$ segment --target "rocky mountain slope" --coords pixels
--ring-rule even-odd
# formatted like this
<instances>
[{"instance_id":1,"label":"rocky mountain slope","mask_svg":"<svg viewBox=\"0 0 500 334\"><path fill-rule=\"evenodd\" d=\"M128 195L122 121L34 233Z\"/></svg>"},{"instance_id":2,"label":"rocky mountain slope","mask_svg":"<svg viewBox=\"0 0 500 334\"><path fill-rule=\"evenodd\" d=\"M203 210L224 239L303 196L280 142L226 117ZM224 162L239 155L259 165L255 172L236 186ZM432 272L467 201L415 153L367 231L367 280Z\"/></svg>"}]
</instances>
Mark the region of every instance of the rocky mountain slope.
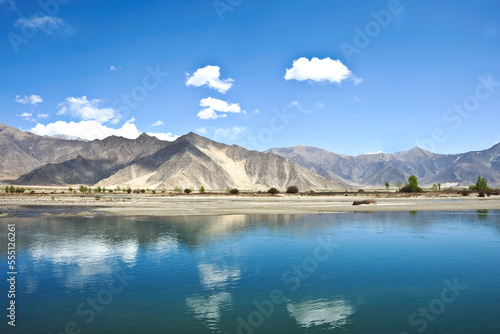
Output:
<instances>
[{"instance_id":1,"label":"rocky mountain slope","mask_svg":"<svg viewBox=\"0 0 500 334\"><path fill-rule=\"evenodd\" d=\"M483 151L444 155L432 153L419 148L393 154L367 154L356 156L348 156L334 153L318 148L303 146L299 146L284 148L274 148L266 152L283 156L325 177L356 187L368 186L373 187L382 187L388 181L393 187L399 182L404 183L411 174L415 175L424 186L440 183L444 186L467 186L476 182L479 175L485 178L489 185L500 186L500 142L491 148Z\"/></svg>"},{"instance_id":2,"label":"rocky mountain slope","mask_svg":"<svg viewBox=\"0 0 500 334\"><path fill-rule=\"evenodd\" d=\"M171 142L162 141L144 134L134 140L111 136L105 139L88 142L42 137L0 124L0 178L15 180L12 183L26 185L97 185L109 187L120 186L159 188L171 189L175 187L188 188L198 188L203 185L206 189L217 190L224 190L231 186L241 189L266 189L273 186L282 189L294 184L301 189L346 189L345 184L323 177L281 156L246 150L242 147L225 145L191 133Z\"/></svg>"}]
</instances>

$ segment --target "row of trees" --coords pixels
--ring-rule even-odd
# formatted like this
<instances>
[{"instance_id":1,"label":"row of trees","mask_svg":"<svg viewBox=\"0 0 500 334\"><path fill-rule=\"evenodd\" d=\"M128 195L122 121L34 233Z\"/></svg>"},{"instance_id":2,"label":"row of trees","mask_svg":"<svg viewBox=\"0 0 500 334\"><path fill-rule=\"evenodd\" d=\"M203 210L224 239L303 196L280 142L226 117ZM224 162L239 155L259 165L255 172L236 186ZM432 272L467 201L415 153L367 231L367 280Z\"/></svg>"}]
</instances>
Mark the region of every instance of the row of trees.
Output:
<instances>
[{"instance_id":1,"label":"row of trees","mask_svg":"<svg viewBox=\"0 0 500 334\"><path fill-rule=\"evenodd\" d=\"M22 188L16 187L15 187L11 185L10 187L8 186L4 189L6 193L23 193L27 190L25 188L21 187Z\"/></svg>"},{"instance_id":2,"label":"row of trees","mask_svg":"<svg viewBox=\"0 0 500 334\"><path fill-rule=\"evenodd\" d=\"M401 182L398 182L398 187L400 192L407 192L411 193L416 192L420 192L424 191L418 186L418 181L416 176L412 175L408 178L408 182L404 185L406 186L401 187ZM471 191L472 190L478 191L483 193L489 191L489 188L485 179L479 176L476 184L469 187ZM436 191L441 190L441 183L433 184L431 190ZM390 185L387 181L385 185L387 190L389 189Z\"/></svg>"}]
</instances>

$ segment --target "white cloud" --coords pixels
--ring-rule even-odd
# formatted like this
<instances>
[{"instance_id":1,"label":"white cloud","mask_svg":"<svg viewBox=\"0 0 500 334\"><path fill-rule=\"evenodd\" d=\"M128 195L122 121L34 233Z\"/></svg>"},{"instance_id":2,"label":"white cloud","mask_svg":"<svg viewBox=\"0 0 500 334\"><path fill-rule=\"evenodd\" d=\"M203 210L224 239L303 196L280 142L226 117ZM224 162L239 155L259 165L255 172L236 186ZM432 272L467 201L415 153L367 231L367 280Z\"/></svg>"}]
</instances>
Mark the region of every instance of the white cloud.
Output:
<instances>
[{"instance_id":1,"label":"white cloud","mask_svg":"<svg viewBox=\"0 0 500 334\"><path fill-rule=\"evenodd\" d=\"M29 19L22 17L15 22L15 26L21 29L29 29L37 31L38 30L42 31L48 35L53 35L54 33L58 33L63 36L68 36L74 33L74 29L62 19L57 17L47 16L39 17L41 16L34 16Z\"/></svg>"},{"instance_id":2,"label":"white cloud","mask_svg":"<svg viewBox=\"0 0 500 334\"><path fill-rule=\"evenodd\" d=\"M122 68L122 66L120 65L117 66L111 65L110 68L111 71L116 71Z\"/></svg>"},{"instance_id":3,"label":"white cloud","mask_svg":"<svg viewBox=\"0 0 500 334\"><path fill-rule=\"evenodd\" d=\"M148 132L147 134L150 136L152 136L164 141L173 141L175 140L180 137L178 135L174 135L171 133L156 133Z\"/></svg>"},{"instance_id":4,"label":"white cloud","mask_svg":"<svg viewBox=\"0 0 500 334\"><path fill-rule=\"evenodd\" d=\"M197 129L194 131L200 134L204 134L204 136L207 132L207 128L205 127L203 127L201 128Z\"/></svg>"},{"instance_id":5,"label":"white cloud","mask_svg":"<svg viewBox=\"0 0 500 334\"><path fill-rule=\"evenodd\" d=\"M198 118L203 119L212 119L223 118L227 116L226 114L219 114L216 112L229 113L238 113L242 112L241 108L238 103L231 104L225 101L216 98L208 97L200 101L200 106L204 108L197 114Z\"/></svg>"},{"instance_id":6,"label":"white cloud","mask_svg":"<svg viewBox=\"0 0 500 334\"><path fill-rule=\"evenodd\" d=\"M75 136L87 140L103 139L112 135L119 136L130 139L136 139L141 133L133 123L126 123L120 128L116 129L105 126L95 120L86 120L88 121L70 122L59 121L45 125L39 123L29 131L38 135L45 136L65 135L70 136ZM157 139L171 141L179 137L168 133L148 133L148 135L157 137Z\"/></svg>"},{"instance_id":7,"label":"white cloud","mask_svg":"<svg viewBox=\"0 0 500 334\"><path fill-rule=\"evenodd\" d=\"M20 95L16 95L16 101L17 103L26 104L36 105L37 104L43 102L43 100L39 95L35 95L25 96L22 98L21 99Z\"/></svg>"},{"instance_id":8,"label":"white cloud","mask_svg":"<svg viewBox=\"0 0 500 334\"><path fill-rule=\"evenodd\" d=\"M18 116L23 118L24 120L34 122L38 122L32 117L33 115L32 113L28 113L26 112L20 115L18 115Z\"/></svg>"},{"instance_id":9,"label":"white cloud","mask_svg":"<svg viewBox=\"0 0 500 334\"><path fill-rule=\"evenodd\" d=\"M151 127L155 127L160 126L164 124L164 122L159 120L159 121L156 122L151 125Z\"/></svg>"},{"instance_id":10,"label":"white cloud","mask_svg":"<svg viewBox=\"0 0 500 334\"><path fill-rule=\"evenodd\" d=\"M43 114L39 114L38 113L37 118L46 118L50 116L51 115L47 114L41 113Z\"/></svg>"},{"instance_id":11,"label":"white cloud","mask_svg":"<svg viewBox=\"0 0 500 334\"><path fill-rule=\"evenodd\" d=\"M66 101L60 104L61 109L58 113L58 115L66 114L69 110L72 116L77 117L85 121L88 120L94 120L100 123L111 121L111 124L116 124L120 118L122 116L111 108L99 108L99 104L103 101L96 99L92 100L88 100L86 96L78 98L79 97L70 97L66 98Z\"/></svg>"},{"instance_id":12,"label":"white cloud","mask_svg":"<svg viewBox=\"0 0 500 334\"><path fill-rule=\"evenodd\" d=\"M239 127L235 127L226 129L220 128L215 130L214 135L214 139L217 140L224 138L234 140L238 139L242 133L243 134L247 129L244 127Z\"/></svg>"},{"instance_id":13,"label":"white cloud","mask_svg":"<svg viewBox=\"0 0 500 334\"><path fill-rule=\"evenodd\" d=\"M234 80L230 78L226 79L220 79L220 67L208 65L195 71L192 75L187 72L186 86L194 86L196 87L207 86L220 92L224 94L232 87Z\"/></svg>"},{"instance_id":14,"label":"white cloud","mask_svg":"<svg viewBox=\"0 0 500 334\"><path fill-rule=\"evenodd\" d=\"M260 114L260 113L259 109L255 109L254 112L256 114Z\"/></svg>"},{"instance_id":15,"label":"white cloud","mask_svg":"<svg viewBox=\"0 0 500 334\"><path fill-rule=\"evenodd\" d=\"M319 82L328 81L334 83L340 83L347 79L351 79L356 86L358 84L363 80L353 75L353 73L339 60L333 60L329 57L321 59L315 57L310 60L304 57L294 60L292 69L286 69L285 80L296 80L301 81L310 80Z\"/></svg>"},{"instance_id":16,"label":"white cloud","mask_svg":"<svg viewBox=\"0 0 500 334\"><path fill-rule=\"evenodd\" d=\"M24 113L19 116L21 117L25 117L23 118L30 117L32 116L32 113Z\"/></svg>"},{"instance_id":17,"label":"white cloud","mask_svg":"<svg viewBox=\"0 0 500 334\"><path fill-rule=\"evenodd\" d=\"M130 119L125 122L128 123L134 123L136 119L134 118L136 117L131 117Z\"/></svg>"}]
</instances>

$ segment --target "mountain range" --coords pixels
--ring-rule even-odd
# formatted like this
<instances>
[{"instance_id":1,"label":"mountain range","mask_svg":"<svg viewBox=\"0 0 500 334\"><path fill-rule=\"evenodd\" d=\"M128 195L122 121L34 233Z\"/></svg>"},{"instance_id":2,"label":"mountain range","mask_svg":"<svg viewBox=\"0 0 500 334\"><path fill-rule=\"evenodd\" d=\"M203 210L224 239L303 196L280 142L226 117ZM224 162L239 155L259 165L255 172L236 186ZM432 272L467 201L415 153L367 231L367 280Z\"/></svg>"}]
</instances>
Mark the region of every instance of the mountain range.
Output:
<instances>
[{"instance_id":1,"label":"mountain range","mask_svg":"<svg viewBox=\"0 0 500 334\"><path fill-rule=\"evenodd\" d=\"M270 187L284 189L292 184L302 189L343 189L348 188L345 184L321 176L305 168L282 156L247 150L236 145L230 146L216 142L192 133L183 136L172 142L162 141L154 137L143 134L134 140L113 136L101 140L87 141L69 140L39 136L10 127L0 123L0 179L20 185L55 185L62 186L83 184L92 186L96 185L108 187L125 186L146 188L171 189L176 187L197 189L203 186L208 190L224 190L228 188L237 188L245 190L266 190Z\"/></svg>"},{"instance_id":2,"label":"mountain range","mask_svg":"<svg viewBox=\"0 0 500 334\"><path fill-rule=\"evenodd\" d=\"M476 183L479 176L484 177L488 184L495 186L500 185L500 142L487 150L456 154L435 154L417 147L410 150L393 154L382 153L374 154L365 154L357 156L348 156L334 153L318 148L306 146L297 146L285 148L273 148L266 152L281 155L327 178L355 187L367 187L378 188L383 187L386 182L393 186L400 182L404 184L410 175L416 175L422 187L440 183L445 187L459 187L468 186Z\"/></svg>"},{"instance_id":3,"label":"mountain range","mask_svg":"<svg viewBox=\"0 0 500 334\"><path fill-rule=\"evenodd\" d=\"M101 140L87 141L39 136L29 132L24 132L0 123L0 178L3 182L24 185L54 185L61 186L85 184L109 187L124 186L145 188L172 189L176 187L197 189L202 186L210 190L224 190L228 188L236 188L250 190L264 190L272 186L282 190L293 184L303 190L316 189L379 188L388 182L394 187L399 182L404 183L410 175L416 175L421 186L428 186L439 183L443 186L467 186L476 182L480 175L492 186L500 186L500 143L486 150L459 154L437 154L418 148L392 154L383 153L352 156L333 153L319 148L304 146L271 149L265 152L251 151L236 145L231 146L216 142L193 133L183 136L172 142L165 141L143 134L134 140L113 136Z\"/></svg>"}]
</instances>

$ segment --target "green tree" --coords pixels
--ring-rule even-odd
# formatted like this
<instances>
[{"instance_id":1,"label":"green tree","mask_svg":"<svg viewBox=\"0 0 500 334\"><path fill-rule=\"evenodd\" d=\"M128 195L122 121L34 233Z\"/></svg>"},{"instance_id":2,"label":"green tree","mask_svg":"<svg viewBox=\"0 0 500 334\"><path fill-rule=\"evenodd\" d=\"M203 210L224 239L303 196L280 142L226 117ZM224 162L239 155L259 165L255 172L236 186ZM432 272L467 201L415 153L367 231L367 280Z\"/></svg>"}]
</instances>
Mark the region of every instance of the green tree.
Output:
<instances>
[{"instance_id":1,"label":"green tree","mask_svg":"<svg viewBox=\"0 0 500 334\"><path fill-rule=\"evenodd\" d=\"M385 184L386 190L388 190L390 186L389 182L386 182Z\"/></svg>"},{"instance_id":2,"label":"green tree","mask_svg":"<svg viewBox=\"0 0 500 334\"><path fill-rule=\"evenodd\" d=\"M11 185L9 189L9 190L11 193L15 193L16 190L14 186Z\"/></svg>"},{"instance_id":3,"label":"green tree","mask_svg":"<svg viewBox=\"0 0 500 334\"><path fill-rule=\"evenodd\" d=\"M5 192L8 193L10 189L8 185L7 187L6 185Z\"/></svg>"},{"instance_id":4,"label":"green tree","mask_svg":"<svg viewBox=\"0 0 500 334\"><path fill-rule=\"evenodd\" d=\"M205 189L204 186L201 186L199 190L200 193L205 193Z\"/></svg>"},{"instance_id":5,"label":"green tree","mask_svg":"<svg viewBox=\"0 0 500 334\"><path fill-rule=\"evenodd\" d=\"M117 186L114 191L116 192L120 192L121 190L120 186Z\"/></svg>"},{"instance_id":6,"label":"green tree","mask_svg":"<svg viewBox=\"0 0 500 334\"><path fill-rule=\"evenodd\" d=\"M293 194L299 193L299 188L296 186L290 186L288 187L287 188L286 193Z\"/></svg>"},{"instance_id":7,"label":"green tree","mask_svg":"<svg viewBox=\"0 0 500 334\"><path fill-rule=\"evenodd\" d=\"M487 183L483 177L482 179L479 175L478 180L476 184L476 187L475 187L477 191L486 191L490 188L487 185Z\"/></svg>"},{"instance_id":8,"label":"green tree","mask_svg":"<svg viewBox=\"0 0 500 334\"><path fill-rule=\"evenodd\" d=\"M433 191L437 191L438 189L438 185L437 184L433 184L432 189Z\"/></svg>"},{"instance_id":9,"label":"green tree","mask_svg":"<svg viewBox=\"0 0 500 334\"><path fill-rule=\"evenodd\" d=\"M71 187L69 187L68 190L69 192L73 192L73 188Z\"/></svg>"},{"instance_id":10,"label":"green tree","mask_svg":"<svg viewBox=\"0 0 500 334\"><path fill-rule=\"evenodd\" d=\"M437 185L439 189L440 192L441 189L441 185L439 182Z\"/></svg>"},{"instance_id":11,"label":"green tree","mask_svg":"<svg viewBox=\"0 0 500 334\"><path fill-rule=\"evenodd\" d=\"M410 186L411 192L416 192L418 188L418 181L416 176L412 175L411 175L408 180Z\"/></svg>"}]
</instances>

